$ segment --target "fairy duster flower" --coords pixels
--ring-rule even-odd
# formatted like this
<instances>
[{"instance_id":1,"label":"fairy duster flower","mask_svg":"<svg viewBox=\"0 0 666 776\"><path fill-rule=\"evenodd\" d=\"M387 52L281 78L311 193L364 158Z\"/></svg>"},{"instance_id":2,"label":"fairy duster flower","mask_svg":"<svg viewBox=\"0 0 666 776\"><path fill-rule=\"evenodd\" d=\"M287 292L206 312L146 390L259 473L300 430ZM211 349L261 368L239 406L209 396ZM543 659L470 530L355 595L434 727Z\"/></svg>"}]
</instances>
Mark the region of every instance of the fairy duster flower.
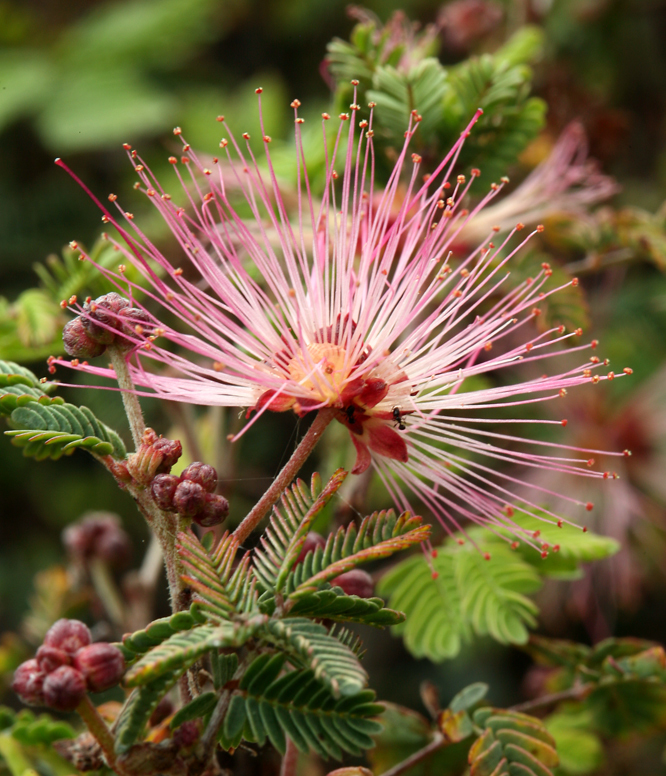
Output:
<instances>
[{"instance_id":1,"label":"fairy duster flower","mask_svg":"<svg viewBox=\"0 0 666 776\"><path fill-rule=\"evenodd\" d=\"M481 172L454 173L458 153L481 111L474 116L452 149L428 176L422 173L420 157L409 150L420 119L414 111L386 187L375 183L372 117L358 121L359 105L340 115L334 142L327 146L328 113L322 115L326 158L324 191L318 199L310 185L297 100L293 101L298 185L287 198L271 161L270 142L260 114L264 159L253 153L247 133L237 139L229 129L220 143L223 158L201 159L183 139L182 157L170 157L177 181L186 194L187 206L179 206L131 146L125 146L140 181L135 186L161 214L181 249L180 265L174 266L111 195L116 215L101 204L104 222L113 224L120 236L106 236L126 262L132 262L143 278L137 286L125 277L123 263L115 273L100 268L126 296L139 288L147 295L146 310L134 299L135 322L128 306L115 314L111 304L86 332L103 328L106 340L121 342L137 392L179 402L247 408L248 427L270 411L292 411L301 416L327 407L347 430L356 449L355 474L373 465L400 508L409 506L410 491L451 531L467 519L489 526L504 526L531 541L513 518L514 486L520 482L520 467L537 467L591 477L605 475L588 467L589 453L500 431L520 425L523 405L556 400L572 387L605 379L592 344L561 326L535 328L541 300L559 289L547 289L550 266L519 285L507 283L512 258L531 237L519 222L505 231L491 225L476 247L460 259L451 249L506 182L492 183L478 203L468 207L470 185ZM111 379L114 371L74 358L71 362L51 360ZM538 362L543 376L520 378L517 365ZM559 372L556 358L565 351L577 357L576 366ZM85 318L94 316L95 301L82 307L72 298L68 305ZM529 514L539 506L523 499L520 508ZM539 515L556 523L559 516L540 510ZM592 508L571 498L573 508ZM157 303L166 315L151 313ZM286 200L298 203L292 213Z\"/></svg>"}]
</instances>

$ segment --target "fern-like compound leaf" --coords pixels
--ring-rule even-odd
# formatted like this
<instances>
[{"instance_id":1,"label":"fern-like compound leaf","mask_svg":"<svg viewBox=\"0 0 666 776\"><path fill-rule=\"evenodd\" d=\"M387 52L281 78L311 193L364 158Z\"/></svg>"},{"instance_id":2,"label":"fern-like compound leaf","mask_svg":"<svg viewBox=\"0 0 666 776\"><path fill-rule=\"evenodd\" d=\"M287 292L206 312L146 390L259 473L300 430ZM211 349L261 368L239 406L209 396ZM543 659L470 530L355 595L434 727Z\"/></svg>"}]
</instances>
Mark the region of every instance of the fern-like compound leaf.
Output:
<instances>
[{"instance_id":1,"label":"fern-like compound leaf","mask_svg":"<svg viewBox=\"0 0 666 776\"><path fill-rule=\"evenodd\" d=\"M469 753L470 776L553 776L552 769L560 763L555 747L555 741L540 720L521 713L491 708L481 708L474 715L474 722L485 729L483 733L472 746Z\"/></svg>"},{"instance_id":2,"label":"fern-like compound leaf","mask_svg":"<svg viewBox=\"0 0 666 776\"><path fill-rule=\"evenodd\" d=\"M288 656L291 663L296 666L310 669L314 672L315 678L327 686L334 697L354 695L363 689L367 683L367 675L353 651L345 644L330 634L325 627L306 618L289 618L282 620L268 620L265 639L280 649L281 653Z\"/></svg>"},{"instance_id":3,"label":"fern-like compound leaf","mask_svg":"<svg viewBox=\"0 0 666 776\"><path fill-rule=\"evenodd\" d=\"M372 718L383 712L383 706L374 703L374 693L368 690L338 699L316 678L311 670L295 670L284 674L285 655L272 656L265 654L256 659L245 674L232 698L219 740L225 748L236 747L242 738L262 744L268 739L281 753L285 753L287 737L291 739L301 752L313 751L325 758L341 759L343 751L358 755L375 745L371 736L381 731L381 725Z\"/></svg>"},{"instance_id":4,"label":"fern-like compound leaf","mask_svg":"<svg viewBox=\"0 0 666 776\"><path fill-rule=\"evenodd\" d=\"M339 488L348 474L340 468L334 474L327 484L322 489L319 475L314 475L309 489L300 479L285 491L281 499L280 506L275 508L269 525L261 541L261 548L254 553L254 572L261 587L268 591L281 591L288 576L301 551L312 522Z\"/></svg>"},{"instance_id":5,"label":"fern-like compound leaf","mask_svg":"<svg viewBox=\"0 0 666 776\"><path fill-rule=\"evenodd\" d=\"M319 586L363 563L387 557L396 552L427 540L430 534L430 525L423 525L422 518L406 512L397 517L392 509L375 513L364 518L358 526L353 522L329 536L325 546L307 555L303 562L298 565L289 579L288 589L290 599L296 599L317 590Z\"/></svg>"}]
</instances>

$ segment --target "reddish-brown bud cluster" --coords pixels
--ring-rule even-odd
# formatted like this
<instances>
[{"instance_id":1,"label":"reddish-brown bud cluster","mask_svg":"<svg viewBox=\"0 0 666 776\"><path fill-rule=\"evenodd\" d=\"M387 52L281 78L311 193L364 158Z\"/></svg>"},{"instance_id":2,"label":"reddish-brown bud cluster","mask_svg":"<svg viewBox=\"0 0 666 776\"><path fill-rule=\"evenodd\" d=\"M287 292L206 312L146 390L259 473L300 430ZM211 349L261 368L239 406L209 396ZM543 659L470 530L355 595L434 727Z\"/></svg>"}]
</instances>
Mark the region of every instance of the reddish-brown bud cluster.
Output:
<instances>
[{"instance_id":1,"label":"reddish-brown bud cluster","mask_svg":"<svg viewBox=\"0 0 666 776\"><path fill-rule=\"evenodd\" d=\"M228 501L223 497L214 493L217 483L217 473L212 466L199 462L194 462L184 470L179 477L169 474L159 474L152 480L151 491L156 504L165 511L174 511L183 516L190 518L203 527L209 527L219 524L227 517L229 509Z\"/></svg>"},{"instance_id":2,"label":"reddish-brown bud cluster","mask_svg":"<svg viewBox=\"0 0 666 776\"><path fill-rule=\"evenodd\" d=\"M355 569L337 576L330 581L331 585L341 587L346 595L354 595L363 598L371 598L374 594L374 584L371 576L365 571L359 569Z\"/></svg>"},{"instance_id":3,"label":"reddish-brown bud cluster","mask_svg":"<svg viewBox=\"0 0 666 776\"><path fill-rule=\"evenodd\" d=\"M129 340L135 341L138 334L152 335L152 325L149 315L143 310L132 307L130 301L114 292L112 292L85 303L81 315L66 325L63 332L63 339L66 352L76 358L88 358L101 355L109 344L116 344L130 345Z\"/></svg>"},{"instance_id":4,"label":"reddish-brown bud cluster","mask_svg":"<svg viewBox=\"0 0 666 776\"><path fill-rule=\"evenodd\" d=\"M59 711L71 711L77 707L88 691L96 692L110 688L119 682L125 670L123 655L117 647L107 643L92 644L90 631L84 623L76 620L60 619L49 630L35 658L24 662L16 669L11 687L27 705L45 705Z\"/></svg>"},{"instance_id":5,"label":"reddish-brown bud cluster","mask_svg":"<svg viewBox=\"0 0 666 776\"><path fill-rule=\"evenodd\" d=\"M144 432L141 444L136 452L128 456L126 463L128 472L137 483L144 485L150 484L156 475L167 473L182 455L182 446L179 440L173 441L157 435L154 430L149 428Z\"/></svg>"},{"instance_id":6,"label":"reddish-brown bud cluster","mask_svg":"<svg viewBox=\"0 0 666 776\"><path fill-rule=\"evenodd\" d=\"M99 558L114 566L122 566L128 561L131 555L131 543L128 536L121 526L119 519L115 514L104 512L92 512L85 515L79 520L66 528L63 532L63 542L71 557L78 562L85 563L94 558Z\"/></svg>"}]
</instances>

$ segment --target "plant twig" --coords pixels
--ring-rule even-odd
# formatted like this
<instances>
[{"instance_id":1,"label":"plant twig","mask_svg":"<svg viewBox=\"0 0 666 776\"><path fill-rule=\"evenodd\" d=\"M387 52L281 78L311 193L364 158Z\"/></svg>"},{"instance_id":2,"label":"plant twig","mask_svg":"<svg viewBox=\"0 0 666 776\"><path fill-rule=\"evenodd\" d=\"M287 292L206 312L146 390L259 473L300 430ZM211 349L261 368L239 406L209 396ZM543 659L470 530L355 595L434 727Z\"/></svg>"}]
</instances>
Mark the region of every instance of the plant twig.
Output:
<instances>
[{"instance_id":1,"label":"plant twig","mask_svg":"<svg viewBox=\"0 0 666 776\"><path fill-rule=\"evenodd\" d=\"M76 708L77 713L80 715L90 732L99 744L104 754L107 763L111 769L117 773L122 773L117 764L114 746L114 739L111 732L88 696L86 695L79 705Z\"/></svg>"},{"instance_id":2,"label":"plant twig","mask_svg":"<svg viewBox=\"0 0 666 776\"><path fill-rule=\"evenodd\" d=\"M381 776L398 776L428 757L449 743L450 743L441 733L437 732L430 743L390 769L384 772Z\"/></svg>"},{"instance_id":3,"label":"plant twig","mask_svg":"<svg viewBox=\"0 0 666 776\"><path fill-rule=\"evenodd\" d=\"M126 359L126 350L113 344L108 346L107 352L110 357L121 392L123 403L130 427L135 448L139 448L146 427L139 401L134 391L134 385L132 381Z\"/></svg>"},{"instance_id":4,"label":"plant twig","mask_svg":"<svg viewBox=\"0 0 666 776\"><path fill-rule=\"evenodd\" d=\"M287 737L286 740L286 749L282 761L280 772L280 776L295 776L298 759L298 750L292 740Z\"/></svg>"},{"instance_id":5,"label":"plant twig","mask_svg":"<svg viewBox=\"0 0 666 776\"><path fill-rule=\"evenodd\" d=\"M287 463L264 495L236 529L233 536L242 544L248 537L280 497L283 492L292 481L320 439L325 429L334 417L336 410L332 408L320 409L312 424Z\"/></svg>"},{"instance_id":6,"label":"plant twig","mask_svg":"<svg viewBox=\"0 0 666 776\"><path fill-rule=\"evenodd\" d=\"M542 696L535 699L511 706L508 710L522 712L530 711L561 702L567 700L582 700L593 690L596 685L592 682L584 684L580 684L563 691Z\"/></svg>"}]
</instances>

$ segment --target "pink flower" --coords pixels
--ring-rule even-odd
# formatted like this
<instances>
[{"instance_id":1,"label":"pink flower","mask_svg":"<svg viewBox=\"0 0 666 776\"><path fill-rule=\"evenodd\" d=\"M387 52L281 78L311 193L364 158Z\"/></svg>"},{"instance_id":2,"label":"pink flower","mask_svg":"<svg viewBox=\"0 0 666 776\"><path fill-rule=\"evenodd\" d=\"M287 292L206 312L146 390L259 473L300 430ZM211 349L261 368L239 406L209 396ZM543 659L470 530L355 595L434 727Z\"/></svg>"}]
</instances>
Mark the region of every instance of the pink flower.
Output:
<instances>
[{"instance_id":1,"label":"pink flower","mask_svg":"<svg viewBox=\"0 0 666 776\"><path fill-rule=\"evenodd\" d=\"M509 508L521 468L540 468L590 477L604 476L587 468L589 453L498 431L498 424L518 426L524 405L557 400L571 387L605 379L592 344L561 327L534 328L541 300L559 289L547 289L550 267L518 286L506 287L512 257L531 238L518 223L505 231L490 225L477 247L462 259L453 259L450 250L504 185L494 183L479 203L467 210L468 191L479 170L467 177L451 174L460 150L480 111L430 176L422 176L420 158L408 149L420 118L415 113L385 189L375 187L372 121L356 121L358 105L341 117L333 149L327 152L325 188L319 201L311 189L302 142L298 100L294 102L298 186L291 198L299 204L291 213L271 162L270 139L261 125L266 157L260 162L247 143L230 134L219 143L226 160L201 160L184 141L182 159L171 158L178 181L187 194L188 207L178 207L133 149L126 148L139 178L138 186L168 224L182 251L181 266L173 266L120 207L115 217L102 206L104 220L116 226L121 238L107 238L143 275L142 290L179 324L175 329L138 309L136 324L109 309L94 324L122 337L137 392L173 401L248 408L249 427L267 411L294 411L301 416L321 408L335 408L356 449L356 475L373 464L398 505L408 508L409 490L451 531L466 518L490 526L508 526L524 537ZM65 364L113 379L113 371L75 360ZM520 379L515 366L538 363L543 376ZM133 286L119 270L108 274L120 290L132 296ZM559 373L556 356L576 353L577 366ZM94 314L94 301L83 309L70 299L70 305L84 316ZM584 510L592 506L569 498L573 507ZM516 408L517 418L507 419L507 408ZM486 411L503 410L500 421ZM492 385L478 382L492 374Z\"/></svg>"}]
</instances>

